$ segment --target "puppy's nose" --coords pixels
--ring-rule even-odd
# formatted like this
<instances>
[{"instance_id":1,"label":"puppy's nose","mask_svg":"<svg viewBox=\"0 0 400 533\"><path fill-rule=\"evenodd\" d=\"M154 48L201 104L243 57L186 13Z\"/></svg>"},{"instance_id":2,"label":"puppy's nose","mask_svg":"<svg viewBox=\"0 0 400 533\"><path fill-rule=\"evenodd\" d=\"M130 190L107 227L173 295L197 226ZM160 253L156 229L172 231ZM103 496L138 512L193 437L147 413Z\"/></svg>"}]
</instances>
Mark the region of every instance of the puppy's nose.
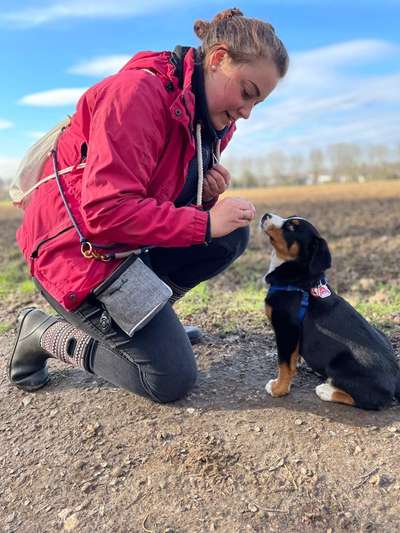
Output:
<instances>
[{"instance_id":1,"label":"puppy's nose","mask_svg":"<svg viewBox=\"0 0 400 533\"><path fill-rule=\"evenodd\" d=\"M262 218L260 223L261 227L263 226L264 222L272 218L272 214L268 213L265 213Z\"/></svg>"}]
</instances>

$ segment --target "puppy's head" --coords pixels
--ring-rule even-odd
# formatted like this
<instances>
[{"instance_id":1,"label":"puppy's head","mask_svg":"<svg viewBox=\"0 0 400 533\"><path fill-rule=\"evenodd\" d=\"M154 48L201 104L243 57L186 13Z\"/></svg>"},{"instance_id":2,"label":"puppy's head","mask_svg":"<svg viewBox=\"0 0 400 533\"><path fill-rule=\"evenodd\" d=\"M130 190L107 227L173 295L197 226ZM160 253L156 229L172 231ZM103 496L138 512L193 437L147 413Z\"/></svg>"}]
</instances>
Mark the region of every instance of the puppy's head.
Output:
<instances>
[{"instance_id":1,"label":"puppy's head","mask_svg":"<svg viewBox=\"0 0 400 533\"><path fill-rule=\"evenodd\" d=\"M296 216L291 216L287 218L281 218L280 216L270 213L265 213L262 218L260 223L262 231L268 236L273 247L278 261L276 262L277 266L286 262L295 262L312 277L317 276L323 272L331 266L331 255L327 243L320 235L317 229L309 222L303 218Z\"/></svg>"}]
</instances>

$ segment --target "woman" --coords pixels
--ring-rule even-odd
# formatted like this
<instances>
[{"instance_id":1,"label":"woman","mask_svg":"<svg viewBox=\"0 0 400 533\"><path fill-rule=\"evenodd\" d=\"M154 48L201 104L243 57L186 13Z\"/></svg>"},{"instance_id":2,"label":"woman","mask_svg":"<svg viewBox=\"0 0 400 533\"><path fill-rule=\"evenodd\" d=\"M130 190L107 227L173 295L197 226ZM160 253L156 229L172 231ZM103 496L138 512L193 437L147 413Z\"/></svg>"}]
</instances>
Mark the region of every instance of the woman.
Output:
<instances>
[{"instance_id":1,"label":"woman","mask_svg":"<svg viewBox=\"0 0 400 533\"><path fill-rule=\"evenodd\" d=\"M201 49L177 47L174 52L143 52L134 56L120 72L96 84L83 95L69 124L59 138L56 155L50 156L43 169L43 177L72 165L72 170L58 175L58 180L51 179L37 187L26 202L24 220L17 233L17 240L38 287L60 316L48 316L37 309L27 309L20 316L16 342L9 366L9 380L21 389L33 391L48 383L47 358L54 357L84 369L116 385L159 402L173 401L184 396L196 380L196 365L189 338L170 305L199 283L220 273L242 254L248 242L248 226L256 214L253 205L244 199L218 197L230 184L229 172L217 162L219 146L224 149L235 129L236 120L249 117L254 106L266 98L286 72L288 63L287 52L271 26L259 20L245 18L237 8L218 14L212 22L196 21L194 30L202 41ZM140 249L140 258L173 290L170 300L148 323L131 337L122 331L99 300L95 289L106 280L120 279L130 260L115 259L131 248Z\"/></svg>"}]
</instances>

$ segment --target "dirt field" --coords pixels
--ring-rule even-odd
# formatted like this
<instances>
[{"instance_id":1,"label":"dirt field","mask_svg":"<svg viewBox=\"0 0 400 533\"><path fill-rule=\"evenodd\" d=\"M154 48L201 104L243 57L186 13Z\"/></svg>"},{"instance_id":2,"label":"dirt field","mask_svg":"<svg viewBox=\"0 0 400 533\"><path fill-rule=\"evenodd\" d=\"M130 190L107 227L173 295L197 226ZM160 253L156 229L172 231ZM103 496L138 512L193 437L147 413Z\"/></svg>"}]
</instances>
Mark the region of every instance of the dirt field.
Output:
<instances>
[{"instance_id":1,"label":"dirt field","mask_svg":"<svg viewBox=\"0 0 400 533\"><path fill-rule=\"evenodd\" d=\"M13 341L15 316L22 307L33 304L44 307L37 295L25 290L3 290L0 311L2 334L0 338L0 532L5 533L49 533L65 530L85 533L102 532L191 533L217 531L225 533L248 532L324 532L355 531L398 532L400 519L400 406L396 404L383 412L371 412L320 401L313 389L322 381L305 367L300 369L290 396L273 400L264 390L265 383L276 374L275 341L262 309L265 290L260 280L267 267L270 250L254 226L249 250L230 270L208 284L208 299L204 305L190 308L183 302L177 307L186 321L202 325L207 341L195 348L200 373L196 388L186 400L168 405L157 405L113 387L81 371L51 360L52 379L49 385L34 394L24 393L8 385L5 366ZM400 356L400 284L398 276L400 256L400 181L373 184L328 186L235 192L254 200L260 217L267 208L283 216L295 213L314 221L328 241L335 261L328 278L337 291L365 312L367 317L387 333ZM0 207L0 268L8 272L10 264L22 265L13 240L19 217L17 210ZM238 304L251 289L256 296L246 308ZM17 272L16 283L25 277Z\"/></svg>"}]
</instances>

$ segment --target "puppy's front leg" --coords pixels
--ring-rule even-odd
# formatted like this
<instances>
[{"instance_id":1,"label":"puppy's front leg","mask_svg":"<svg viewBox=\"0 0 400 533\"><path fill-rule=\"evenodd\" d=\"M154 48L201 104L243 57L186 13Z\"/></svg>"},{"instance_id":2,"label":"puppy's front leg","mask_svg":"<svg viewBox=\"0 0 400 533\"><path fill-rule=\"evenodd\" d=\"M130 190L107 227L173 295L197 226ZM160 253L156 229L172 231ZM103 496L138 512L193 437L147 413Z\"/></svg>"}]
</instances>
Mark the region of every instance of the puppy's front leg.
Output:
<instances>
[{"instance_id":1,"label":"puppy's front leg","mask_svg":"<svg viewBox=\"0 0 400 533\"><path fill-rule=\"evenodd\" d=\"M290 356L289 362L283 361L279 358L279 362L278 375L277 379L270 380L266 385L266 389L269 394L274 397L278 397L286 395L289 393L292 381L296 373L297 368L298 350L298 344L294 351Z\"/></svg>"},{"instance_id":2,"label":"puppy's front leg","mask_svg":"<svg viewBox=\"0 0 400 533\"><path fill-rule=\"evenodd\" d=\"M277 344L278 354L278 364L279 366L277 378L269 381L266 385L266 390L271 396L276 397L287 395L289 393L292 381L296 373L299 353L300 322L296 314L289 309L274 309L273 306L270 313L272 325L274 329Z\"/></svg>"}]
</instances>

